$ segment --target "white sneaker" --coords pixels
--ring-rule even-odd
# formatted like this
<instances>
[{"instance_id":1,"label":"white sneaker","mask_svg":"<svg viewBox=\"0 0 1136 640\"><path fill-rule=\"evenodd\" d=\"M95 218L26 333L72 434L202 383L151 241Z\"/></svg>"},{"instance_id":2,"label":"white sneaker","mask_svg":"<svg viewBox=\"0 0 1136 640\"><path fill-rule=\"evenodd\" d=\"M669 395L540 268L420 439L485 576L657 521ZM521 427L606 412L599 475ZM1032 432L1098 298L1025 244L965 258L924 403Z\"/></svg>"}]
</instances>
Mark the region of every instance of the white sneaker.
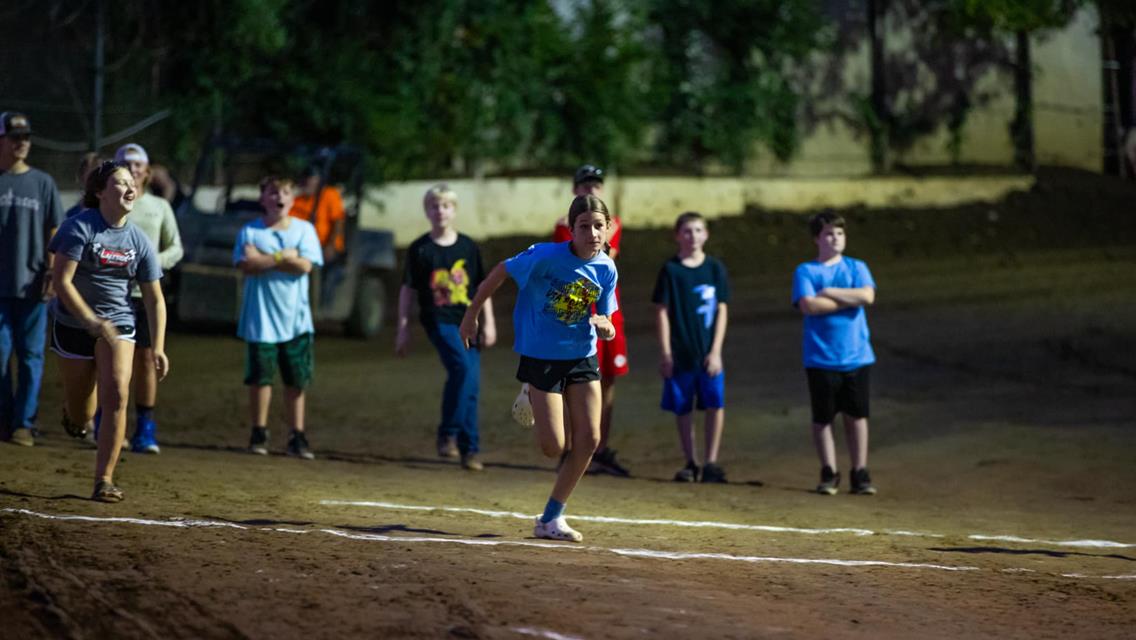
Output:
<instances>
[{"instance_id":1,"label":"white sneaker","mask_svg":"<svg viewBox=\"0 0 1136 640\"><path fill-rule=\"evenodd\" d=\"M568 526L565 518L561 516L547 523L542 523L539 516L535 520L534 537L547 539L577 542L582 542L583 538L582 534Z\"/></svg>"},{"instance_id":2,"label":"white sneaker","mask_svg":"<svg viewBox=\"0 0 1136 640\"><path fill-rule=\"evenodd\" d=\"M534 427L535 420L529 396L529 387L526 382L522 386L512 406L511 414L514 420L523 427Z\"/></svg>"}]
</instances>

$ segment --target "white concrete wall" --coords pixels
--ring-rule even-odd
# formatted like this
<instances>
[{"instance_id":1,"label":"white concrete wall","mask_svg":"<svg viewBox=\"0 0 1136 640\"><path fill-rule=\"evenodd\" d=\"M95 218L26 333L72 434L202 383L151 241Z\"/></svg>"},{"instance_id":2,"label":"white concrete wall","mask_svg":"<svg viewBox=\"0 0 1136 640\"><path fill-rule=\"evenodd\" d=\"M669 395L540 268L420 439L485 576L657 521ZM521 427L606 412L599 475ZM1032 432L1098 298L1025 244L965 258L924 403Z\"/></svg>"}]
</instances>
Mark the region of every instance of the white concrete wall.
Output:
<instances>
[{"instance_id":1,"label":"white concrete wall","mask_svg":"<svg viewBox=\"0 0 1136 640\"><path fill-rule=\"evenodd\" d=\"M1035 180L1030 176L987 176L912 178L905 177L865 178L764 178L612 177L607 181L604 199L629 228L668 227L677 215L688 210L698 211L710 218L742 214L748 206L783 211L806 212L829 206L839 208L854 206L928 208L947 207L970 202L994 202L1014 191L1029 189ZM572 197L569 179L521 178L448 181L459 197L457 228L477 239L520 234L547 235L558 217L565 215ZM362 227L394 230L397 244L403 247L430 228L422 210L422 195L435 181L409 181L366 190L361 216ZM212 212L222 192L221 188L200 188L194 202L202 209ZM242 185L234 190L241 197L256 198L256 185ZM79 197L78 191L62 191L63 203L74 203Z\"/></svg>"},{"instance_id":2,"label":"white concrete wall","mask_svg":"<svg viewBox=\"0 0 1136 640\"><path fill-rule=\"evenodd\" d=\"M1029 189L1034 182L1031 176L908 178L751 178L613 177L607 181L604 199L628 227L668 227L677 215L688 210L698 211L711 218L741 214L749 206L771 209L804 212L827 206L840 207L854 206L935 208L979 201L996 201L1017 190ZM449 181L459 198L457 227L474 238L521 234L548 235L556 219L566 214L571 199L570 181L546 178ZM395 230L397 244L402 247L430 228L422 211L422 195L434 182L422 181L391 184L367 192L362 212L362 226Z\"/></svg>"}]
</instances>

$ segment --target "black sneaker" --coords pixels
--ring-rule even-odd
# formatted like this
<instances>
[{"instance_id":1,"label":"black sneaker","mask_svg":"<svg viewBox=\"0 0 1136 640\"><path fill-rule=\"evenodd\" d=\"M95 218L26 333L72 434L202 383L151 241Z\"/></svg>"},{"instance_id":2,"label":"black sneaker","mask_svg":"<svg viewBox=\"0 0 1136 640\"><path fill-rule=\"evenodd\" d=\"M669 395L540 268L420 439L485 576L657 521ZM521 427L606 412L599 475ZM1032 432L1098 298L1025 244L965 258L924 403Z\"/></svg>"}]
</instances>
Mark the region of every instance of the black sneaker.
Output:
<instances>
[{"instance_id":1,"label":"black sneaker","mask_svg":"<svg viewBox=\"0 0 1136 640\"><path fill-rule=\"evenodd\" d=\"M816 488L816 492L823 495L834 495L838 493L838 488L840 480L840 476L839 472L835 471L830 467L826 465L821 469L821 479Z\"/></svg>"},{"instance_id":2,"label":"black sneaker","mask_svg":"<svg viewBox=\"0 0 1136 640\"><path fill-rule=\"evenodd\" d=\"M688 461L685 467L678 471L674 477L674 481L679 482L687 482L691 483L699 481L701 470L699 466L692 461Z\"/></svg>"},{"instance_id":3,"label":"black sneaker","mask_svg":"<svg viewBox=\"0 0 1136 640\"><path fill-rule=\"evenodd\" d=\"M875 495L877 491L872 483L868 469L865 467L853 471L850 477L851 485L851 493L859 495Z\"/></svg>"},{"instance_id":4,"label":"black sneaker","mask_svg":"<svg viewBox=\"0 0 1136 640\"><path fill-rule=\"evenodd\" d=\"M248 449L250 453L258 455L268 455L267 445L269 438L269 433L267 428L263 427L253 427L251 431Z\"/></svg>"},{"instance_id":5,"label":"black sneaker","mask_svg":"<svg viewBox=\"0 0 1136 640\"><path fill-rule=\"evenodd\" d=\"M608 447L606 447L593 455L592 464L597 473L606 473L614 476L623 477L630 477L630 471L620 464L616 457L616 451Z\"/></svg>"},{"instance_id":6,"label":"black sneaker","mask_svg":"<svg viewBox=\"0 0 1136 640\"><path fill-rule=\"evenodd\" d=\"M290 456L294 456L306 460L312 460L315 458L314 454L310 451L308 442L304 433L300 431L292 431L292 432L286 447L285 453Z\"/></svg>"},{"instance_id":7,"label":"black sneaker","mask_svg":"<svg viewBox=\"0 0 1136 640\"><path fill-rule=\"evenodd\" d=\"M701 483L719 483L723 484L727 483L726 474L723 468L719 464L707 462L702 470L701 479Z\"/></svg>"}]
</instances>

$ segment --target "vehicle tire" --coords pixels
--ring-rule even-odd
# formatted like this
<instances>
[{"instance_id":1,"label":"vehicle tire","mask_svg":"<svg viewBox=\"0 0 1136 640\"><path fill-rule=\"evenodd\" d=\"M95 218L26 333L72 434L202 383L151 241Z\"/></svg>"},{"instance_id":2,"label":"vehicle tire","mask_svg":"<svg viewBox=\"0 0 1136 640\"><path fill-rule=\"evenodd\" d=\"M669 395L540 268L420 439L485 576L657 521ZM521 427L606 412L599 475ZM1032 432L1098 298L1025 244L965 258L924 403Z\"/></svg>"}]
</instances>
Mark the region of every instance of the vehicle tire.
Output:
<instances>
[{"instance_id":1,"label":"vehicle tire","mask_svg":"<svg viewBox=\"0 0 1136 640\"><path fill-rule=\"evenodd\" d=\"M376 274L363 274L356 289L354 303L351 314L346 323L346 329L349 336L368 339L378 334L382 327L386 308L386 297L385 288L382 278Z\"/></svg>"}]
</instances>

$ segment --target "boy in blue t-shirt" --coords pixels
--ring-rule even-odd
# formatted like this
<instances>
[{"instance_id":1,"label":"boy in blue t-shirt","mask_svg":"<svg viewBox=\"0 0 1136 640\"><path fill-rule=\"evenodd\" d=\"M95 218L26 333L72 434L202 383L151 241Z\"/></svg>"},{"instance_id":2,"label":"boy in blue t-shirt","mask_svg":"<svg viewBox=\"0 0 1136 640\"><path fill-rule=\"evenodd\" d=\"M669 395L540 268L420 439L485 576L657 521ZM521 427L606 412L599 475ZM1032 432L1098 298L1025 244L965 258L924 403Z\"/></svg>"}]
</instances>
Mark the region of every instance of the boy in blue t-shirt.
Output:
<instances>
[{"instance_id":1,"label":"boy in blue t-shirt","mask_svg":"<svg viewBox=\"0 0 1136 640\"><path fill-rule=\"evenodd\" d=\"M803 357L811 399L813 440L822 465L818 494L832 495L837 494L840 476L837 470L832 424L836 413L843 413L846 434L852 466L851 491L855 494L871 495L876 493L867 468L870 366L875 362L864 307L874 304L876 285L865 262L843 255L846 241L844 218L832 211L824 211L810 218L809 227L818 249L817 260L798 265L794 275L792 302L804 316Z\"/></svg>"},{"instance_id":2,"label":"boy in blue t-shirt","mask_svg":"<svg viewBox=\"0 0 1136 640\"><path fill-rule=\"evenodd\" d=\"M659 370L664 380L661 407L675 414L680 441L686 461L686 466L675 474L674 481L687 482L726 483L725 472L717 462L724 422L724 378L722 350L727 324L727 305L730 296L727 272L721 261L704 254L703 247L709 236L704 217L697 212L685 212L678 217L674 226L678 252L660 268L652 298L655 305L661 358ZM701 468L696 464L693 441L693 410L696 397L698 409L705 410L705 461Z\"/></svg>"},{"instance_id":3,"label":"boy in blue t-shirt","mask_svg":"<svg viewBox=\"0 0 1136 640\"><path fill-rule=\"evenodd\" d=\"M323 265L322 252L318 237L312 223L288 215L294 200L292 181L283 178L267 177L260 184L263 215L242 227L235 242L233 262L245 275L238 334L247 344L245 383L249 389L251 430L249 452L260 455L267 455L268 434L267 421L275 372L279 367L285 387L285 415L291 430L285 453L307 460L313 459L305 433L305 389L312 379L314 326L309 298L309 274L313 267Z\"/></svg>"}]
</instances>

